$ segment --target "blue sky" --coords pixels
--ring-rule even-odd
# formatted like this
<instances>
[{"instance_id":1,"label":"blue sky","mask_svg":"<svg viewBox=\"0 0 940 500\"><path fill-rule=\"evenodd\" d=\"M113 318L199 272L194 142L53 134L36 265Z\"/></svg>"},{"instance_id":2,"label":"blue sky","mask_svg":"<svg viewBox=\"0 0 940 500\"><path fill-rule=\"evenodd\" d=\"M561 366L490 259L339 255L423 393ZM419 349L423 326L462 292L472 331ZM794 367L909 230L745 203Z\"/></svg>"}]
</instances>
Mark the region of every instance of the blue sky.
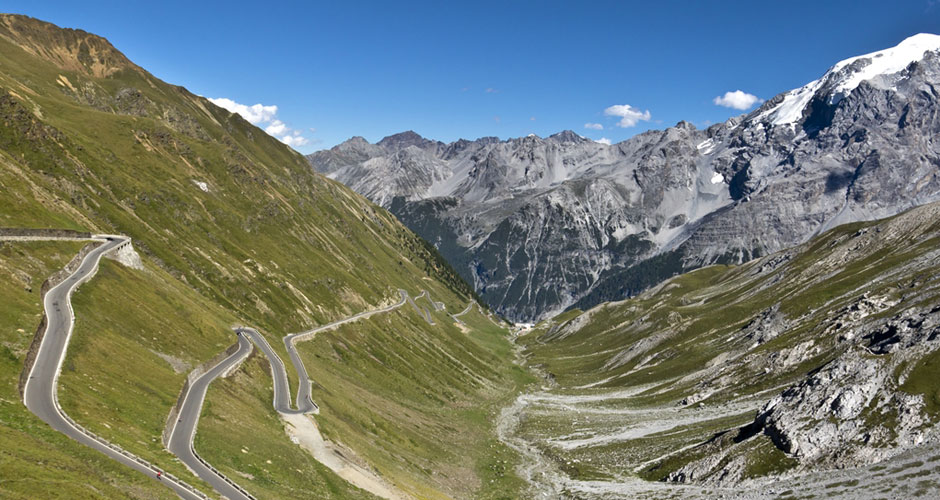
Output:
<instances>
[{"instance_id":1,"label":"blue sky","mask_svg":"<svg viewBox=\"0 0 940 500\"><path fill-rule=\"evenodd\" d=\"M514 137L535 133L543 137L568 128L590 138L618 142L650 128L664 128L684 119L702 127L744 112L715 104L714 99L736 90L764 99L812 81L840 59L887 48L918 32L940 32L940 4L937 0L773 2L738 1L572 2L351 2L177 2L74 2L6 0L0 9L103 35L128 57L160 78L207 97L228 99L242 105L266 105L258 124L288 138L301 153L329 147L357 134L373 142L389 134L411 129L427 137L447 141L485 136Z\"/></svg>"}]
</instances>

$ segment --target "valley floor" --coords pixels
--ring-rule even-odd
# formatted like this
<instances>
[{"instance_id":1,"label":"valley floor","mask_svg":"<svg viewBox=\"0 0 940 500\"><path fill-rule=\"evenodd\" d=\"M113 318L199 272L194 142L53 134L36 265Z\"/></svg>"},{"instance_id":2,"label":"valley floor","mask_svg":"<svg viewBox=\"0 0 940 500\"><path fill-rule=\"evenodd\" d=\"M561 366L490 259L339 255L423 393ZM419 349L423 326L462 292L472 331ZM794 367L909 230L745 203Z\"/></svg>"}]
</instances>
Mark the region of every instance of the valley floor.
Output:
<instances>
[{"instance_id":1,"label":"valley floor","mask_svg":"<svg viewBox=\"0 0 940 500\"><path fill-rule=\"evenodd\" d=\"M678 448L662 456L660 446L637 447L637 456L651 456L650 460L622 462L624 473L614 479L577 479L583 465L590 468L590 458L574 458L560 454L584 446L636 442L651 437L669 442L670 435L680 434L695 426L711 429L716 420L750 418L762 402L758 399L751 398L722 406L686 409L674 406L631 408L629 398L648 388L640 388L587 395L557 394L548 389L521 395L501 413L498 422L499 437L522 456L521 475L530 481L532 498L637 499L696 499L719 498L732 499L811 498L872 499L908 498L937 498L940 493L940 435L936 435L927 443L870 466L749 480L732 487L699 486L646 480L639 477L636 472L683 450ZM621 426L609 434L583 432L564 435L545 434L537 437L526 433L526 421L535 416L542 419L552 416L565 419L574 414L570 429L576 429L578 422L609 419L619 421ZM624 404L618 409L612 409L603 402L617 399Z\"/></svg>"},{"instance_id":2,"label":"valley floor","mask_svg":"<svg viewBox=\"0 0 940 500\"><path fill-rule=\"evenodd\" d=\"M525 458L519 470L535 498L938 498L940 490L940 323L940 204L931 204L882 221L843 225L798 247L739 266L713 266L677 277L633 298L583 311L574 310L518 333L515 338L523 363L541 377L541 387L521 395L501 413L497 427L501 440Z\"/></svg>"}]
</instances>

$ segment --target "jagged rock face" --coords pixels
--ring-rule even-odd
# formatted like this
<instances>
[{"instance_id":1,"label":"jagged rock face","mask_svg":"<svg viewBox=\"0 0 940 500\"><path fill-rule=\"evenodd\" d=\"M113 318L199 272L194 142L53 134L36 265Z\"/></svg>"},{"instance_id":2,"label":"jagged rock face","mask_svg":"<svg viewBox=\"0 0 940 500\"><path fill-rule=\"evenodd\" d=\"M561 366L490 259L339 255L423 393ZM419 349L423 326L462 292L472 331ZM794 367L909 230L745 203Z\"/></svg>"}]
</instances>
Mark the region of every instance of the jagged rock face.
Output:
<instances>
[{"instance_id":1,"label":"jagged rock face","mask_svg":"<svg viewBox=\"0 0 940 500\"><path fill-rule=\"evenodd\" d=\"M559 311L579 300L607 269L628 267L649 256L688 222L731 200L724 184L710 182L715 173L692 159L705 133L686 126L643 134L634 142L613 147L588 140L567 131L545 139L530 137L501 142L490 139L460 141L443 147L436 143L409 140L405 149L395 149L404 141L383 139L384 146L372 146L357 140L309 157L315 167L387 207L412 228L435 245L497 310L515 319L535 318ZM377 147L385 152L376 156Z\"/></svg>"},{"instance_id":2,"label":"jagged rock face","mask_svg":"<svg viewBox=\"0 0 940 500\"><path fill-rule=\"evenodd\" d=\"M908 393L899 387L911 374L911 368L940 349L940 307L907 309L891 318L872 321L870 317L896 304L863 296L859 301L837 314L829 333L838 334L838 347L846 348L841 354L763 405L753 423L742 430L749 434L760 433L767 435L777 448L794 458L803 470L855 467L880 461L926 441L934 430L923 396ZM714 485L729 484L739 481L744 465L741 457L727 460L728 452L717 452L693 462L670 474L669 479L678 482L702 481ZM784 370L779 365L773 370Z\"/></svg>"},{"instance_id":3,"label":"jagged rock face","mask_svg":"<svg viewBox=\"0 0 940 500\"><path fill-rule=\"evenodd\" d=\"M386 156L377 156L354 165L345 170L350 176L348 186L379 204L387 206L391 203L391 193L412 198L425 191L435 182L446 178L449 170L445 162L424 153L416 147L412 145Z\"/></svg>"},{"instance_id":4,"label":"jagged rock face","mask_svg":"<svg viewBox=\"0 0 940 500\"><path fill-rule=\"evenodd\" d=\"M492 138L443 144L406 131L372 145L359 137L308 157L312 166L388 208L441 251L496 310L514 320L540 319L574 305L584 308L632 294L681 271L717 262L739 262L796 244L824 230L846 222L884 217L940 198L940 145L933 140L940 131L937 84L940 80L940 37L918 34L892 49L839 62L819 80L771 99L754 112L699 131L685 121L663 131L650 131L609 147L566 131L544 139L534 136L502 141Z\"/></svg>"},{"instance_id":5,"label":"jagged rock face","mask_svg":"<svg viewBox=\"0 0 940 500\"><path fill-rule=\"evenodd\" d=\"M880 360L867 358L858 351L851 351L831 363L799 385L789 389L769 402L760 418L764 423L764 431L780 449L804 462L831 465L856 465L876 461L892 453L895 448L909 447L920 443L926 435L922 413L924 404L922 397L909 395L891 386L890 373ZM874 423L879 420L890 422L891 426Z\"/></svg>"},{"instance_id":6,"label":"jagged rock face","mask_svg":"<svg viewBox=\"0 0 940 500\"><path fill-rule=\"evenodd\" d=\"M379 146L370 144L363 138L358 136L352 138L337 146L327 151L321 151L308 157L308 160L314 168L318 171L329 174L338 169L344 166L354 165L368 160L371 158L385 154L385 151Z\"/></svg>"}]
</instances>

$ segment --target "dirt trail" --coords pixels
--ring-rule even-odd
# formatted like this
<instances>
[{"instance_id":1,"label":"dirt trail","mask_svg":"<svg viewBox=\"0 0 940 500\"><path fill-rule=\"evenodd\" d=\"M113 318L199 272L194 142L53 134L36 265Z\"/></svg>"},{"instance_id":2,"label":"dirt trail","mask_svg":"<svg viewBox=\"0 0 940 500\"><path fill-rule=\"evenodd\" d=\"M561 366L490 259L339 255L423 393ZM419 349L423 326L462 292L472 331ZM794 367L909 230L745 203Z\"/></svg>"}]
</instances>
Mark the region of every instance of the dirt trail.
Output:
<instances>
[{"instance_id":1,"label":"dirt trail","mask_svg":"<svg viewBox=\"0 0 940 500\"><path fill-rule=\"evenodd\" d=\"M380 497L395 500L404 500L412 497L403 493L370 470L359 465L346 455L353 454L349 449L341 449L332 442L324 440L314 420L306 414L279 414L285 425L285 430L292 441L311 453L315 459L353 485Z\"/></svg>"}]
</instances>

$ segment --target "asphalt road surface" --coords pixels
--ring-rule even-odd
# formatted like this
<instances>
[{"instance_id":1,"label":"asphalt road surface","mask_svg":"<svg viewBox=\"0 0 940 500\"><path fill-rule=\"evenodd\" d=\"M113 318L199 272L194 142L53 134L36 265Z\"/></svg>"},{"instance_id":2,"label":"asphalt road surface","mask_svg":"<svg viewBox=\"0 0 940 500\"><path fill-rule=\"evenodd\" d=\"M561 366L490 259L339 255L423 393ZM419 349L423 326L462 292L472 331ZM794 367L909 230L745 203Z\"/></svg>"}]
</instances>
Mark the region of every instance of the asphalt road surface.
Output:
<instances>
[{"instance_id":1,"label":"asphalt road surface","mask_svg":"<svg viewBox=\"0 0 940 500\"><path fill-rule=\"evenodd\" d=\"M71 420L57 404L57 382L74 325L74 316L70 300L71 294L79 285L93 276L102 256L113 249L129 242L129 238L118 236L101 237L102 244L87 254L75 272L46 293L44 300L47 327L24 389L24 402L28 409L53 428L84 445L95 449L121 463L154 478L186 500L195 500L207 498L204 494L172 476L167 475L159 468L113 445L85 430ZM295 409L290 406L290 391L284 363L260 333L251 328L237 328L238 349L193 381L183 399L177 420L173 424L167 448L197 475L230 500L254 500L251 495L198 456L193 447L193 441L207 390L211 382L248 356L254 343L267 357L271 366L274 383L273 407L279 412L287 414L317 413L319 409L312 399L309 377L295 347L296 342L310 339L317 333L350 322L395 309L410 301L426 320L433 324L428 311L419 309L404 290L399 290L402 299L397 303L380 309L363 312L313 329L283 337L283 341L298 374L299 384Z\"/></svg>"},{"instance_id":2,"label":"asphalt road surface","mask_svg":"<svg viewBox=\"0 0 940 500\"><path fill-rule=\"evenodd\" d=\"M384 308L363 312L328 324L299 333L286 335L282 340L298 375L299 385L296 401L297 410L285 411L278 407L276 400L275 406L281 413L305 413L318 412L320 408L312 401L310 381L304 365L295 347L296 342L311 338L319 332L337 327L343 324L366 318L373 315L390 311L402 306L409 297L405 290L399 289L401 300L397 303ZM283 366L279 359L277 361ZM284 378L286 383L286 372ZM259 338L264 339L259 334Z\"/></svg>"},{"instance_id":3,"label":"asphalt road surface","mask_svg":"<svg viewBox=\"0 0 940 500\"><path fill-rule=\"evenodd\" d=\"M102 255L128 241L128 238L110 237L83 259L78 269L57 286L48 291L44 299L44 308L47 320L46 330L24 389L24 402L29 410L53 428L84 445L95 449L115 460L155 479L173 490L183 499L198 499L203 498L178 482L164 475L157 479L158 469L126 452L122 452L74 424L60 408L57 399L57 383L74 324L74 316L69 298L76 287L94 274Z\"/></svg>"},{"instance_id":4,"label":"asphalt road surface","mask_svg":"<svg viewBox=\"0 0 940 500\"><path fill-rule=\"evenodd\" d=\"M459 315L460 316L464 315L470 311L474 303L475 302L471 301L466 308L462 311L458 313L454 314L450 314L451 318L458 323L462 325L466 325L463 321L459 319Z\"/></svg>"},{"instance_id":5,"label":"asphalt road surface","mask_svg":"<svg viewBox=\"0 0 940 500\"><path fill-rule=\"evenodd\" d=\"M252 342L268 358L271 368L274 388L273 405L276 411L285 414L297 414L316 413L320 410L312 399L310 379L295 347L296 342L311 338L317 333L344 324L401 307L409 298L408 293L400 289L401 299L398 303L379 309L364 312L312 329L283 337L283 341L298 375L299 385L295 403L296 408L291 406L289 384L285 365L280 357L273 349L263 335L253 328L241 327L235 329L239 346L237 350L193 381L184 397L177 420L170 434L168 449L201 478L210 484L220 493L232 500L247 500L253 497L198 456L194 451L193 442L204 400L209 384L250 354Z\"/></svg>"},{"instance_id":6,"label":"asphalt road surface","mask_svg":"<svg viewBox=\"0 0 940 500\"><path fill-rule=\"evenodd\" d=\"M274 385L273 406L278 412L287 414L310 413L318 411L318 406L312 401L310 383L302 363L294 352L291 356L297 367L298 373L302 373L297 398L297 409L291 407L289 385L285 366L283 362L264 337L259 332L252 328L240 328L236 331L252 340L255 344L268 359L271 367Z\"/></svg>"},{"instance_id":7,"label":"asphalt road surface","mask_svg":"<svg viewBox=\"0 0 940 500\"><path fill-rule=\"evenodd\" d=\"M207 390L210 383L251 353L252 346L247 337L238 332L238 349L192 382L180 408L178 418L169 437L167 448L174 454L198 476L209 484L217 491L231 500L248 499L253 497L197 456L193 447L193 441Z\"/></svg>"},{"instance_id":8,"label":"asphalt road surface","mask_svg":"<svg viewBox=\"0 0 940 500\"><path fill-rule=\"evenodd\" d=\"M405 297L407 301L409 301L419 315L427 322L431 325L435 324L428 310L417 305L416 301L406 295ZM415 299L419 299L427 295L427 291L423 291L422 294L415 298Z\"/></svg>"}]
</instances>

